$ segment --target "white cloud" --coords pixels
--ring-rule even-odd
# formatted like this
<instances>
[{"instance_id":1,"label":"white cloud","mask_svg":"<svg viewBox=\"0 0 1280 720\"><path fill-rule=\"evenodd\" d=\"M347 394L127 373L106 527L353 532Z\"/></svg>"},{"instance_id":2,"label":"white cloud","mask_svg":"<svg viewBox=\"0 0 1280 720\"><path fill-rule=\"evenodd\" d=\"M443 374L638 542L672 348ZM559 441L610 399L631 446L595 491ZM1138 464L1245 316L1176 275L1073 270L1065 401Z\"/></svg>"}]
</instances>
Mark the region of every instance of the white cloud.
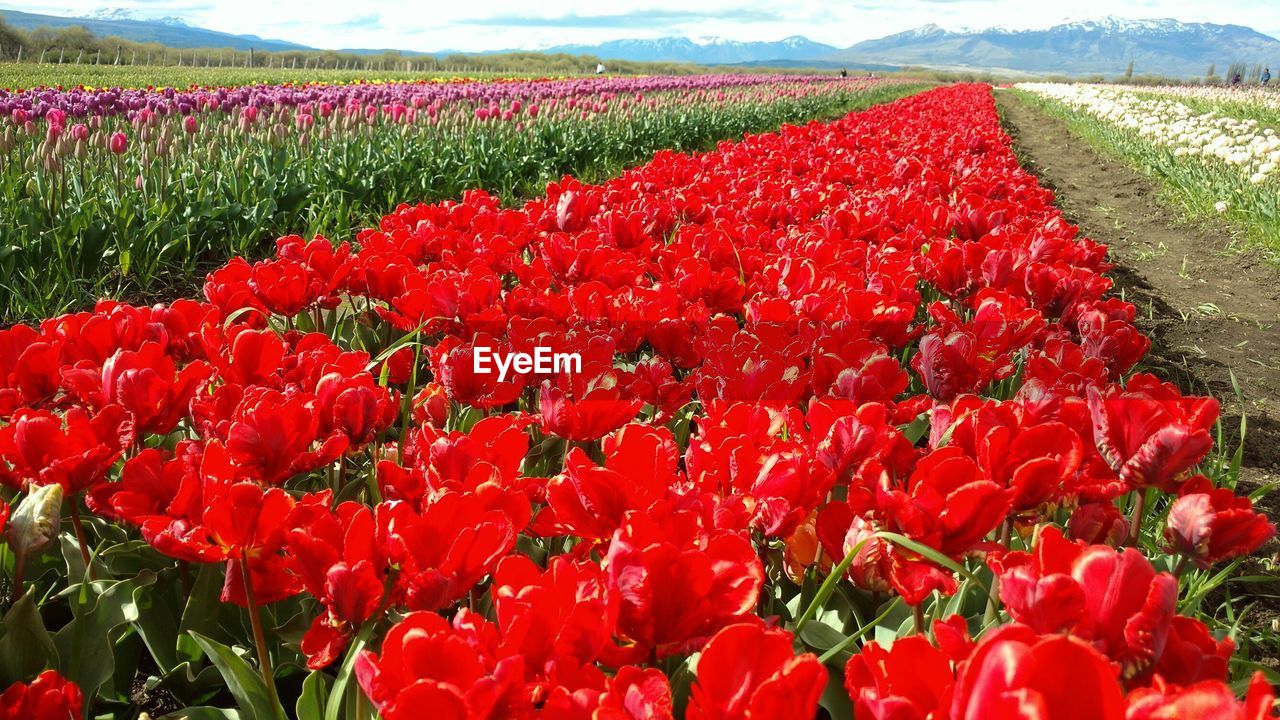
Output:
<instances>
[{"instance_id":1,"label":"white cloud","mask_svg":"<svg viewBox=\"0 0 1280 720\"><path fill-rule=\"evenodd\" d=\"M672 35L725 37L740 40L774 40L796 34L840 47L932 22L947 28L1002 26L1017 29L1048 26L1066 19L1097 18L1108 14L1132 18L1173 17L1185 21L1271 26L1280 18L1280 0L1256 0L1250 3L1225 3L1207 0L1083 0L1076 2L1026 2L1022 0L861 0L838 4L820 0L777 2L694 0L660 5L632 0L584 1L578 0L492 0L482 3L434 3L413 7L405 3L374 0L354 4L346 0L314 0L304 3L265 2L258 0L179 0L170 3L151 0L38 0L17 10L79 16L107 6L130 8L145 16L178 15L195 25L223 31L282 39L319 47L392 47L417 50L461 49L470 50L541 46L572 42L588 43L627 37L650 38Z\"/></svg>"}]
</instances>

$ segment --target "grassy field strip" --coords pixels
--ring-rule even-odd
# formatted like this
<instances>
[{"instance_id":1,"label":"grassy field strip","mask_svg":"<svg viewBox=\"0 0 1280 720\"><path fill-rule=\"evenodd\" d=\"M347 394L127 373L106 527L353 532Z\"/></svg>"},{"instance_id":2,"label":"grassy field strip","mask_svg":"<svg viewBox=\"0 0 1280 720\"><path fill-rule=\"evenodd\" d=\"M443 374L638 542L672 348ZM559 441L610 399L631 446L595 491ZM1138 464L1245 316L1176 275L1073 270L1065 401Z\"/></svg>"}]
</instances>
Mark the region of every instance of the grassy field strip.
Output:
<instances>
[{"instance_id":1,"label":"grassy field strip","mask_svg":"<svg viewBox=\"0 0 1280 720\"><path fill-rule=\"evenodd\" d=\"M1266 248L1269 253L1280 252L1280 132L1257 121L1227 116L1219 112L1202 112L1179 100L1103 86L1028 83L1015 86L1021 97L1042 110L1065 120L1073 132L1160 181L1174 205L1188 218L1224 217L1240 225L1248 239Z\"/></svg>"}]
</instances>

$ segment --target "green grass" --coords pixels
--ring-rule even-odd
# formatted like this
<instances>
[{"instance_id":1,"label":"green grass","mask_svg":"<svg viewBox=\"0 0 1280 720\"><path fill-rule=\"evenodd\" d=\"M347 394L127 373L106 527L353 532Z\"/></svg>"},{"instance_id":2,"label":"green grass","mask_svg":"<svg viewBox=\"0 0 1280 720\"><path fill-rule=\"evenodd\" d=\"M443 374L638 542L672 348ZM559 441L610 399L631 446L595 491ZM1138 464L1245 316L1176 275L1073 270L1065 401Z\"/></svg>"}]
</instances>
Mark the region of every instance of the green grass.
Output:
<instances>
[{"instance_id":1,"label":"green grass","mask_svg":"<svg viewBox=\"0 0 1280 720\"><path fill-rule=\"evenodd\" d=\"M1226 220L1239 229L1247 245L1259 248L1271 261L1280 261L1280 201L1273 183L1254 185L1237 169L1215 162L1202 162L1198 157L1178 157L1169 149L1154 145L1136 133L1026 91L1014 89L1014 93L1024 102L1040 111L1064 121L1072 133L1107 155L1120 160L1157 182L1161 188L1163 201L1177 211L1183 219L1198 222ZM1225 213L1218 213L1214 205L1224 199L1230 206Z\"/></svg>"}]
</instances>

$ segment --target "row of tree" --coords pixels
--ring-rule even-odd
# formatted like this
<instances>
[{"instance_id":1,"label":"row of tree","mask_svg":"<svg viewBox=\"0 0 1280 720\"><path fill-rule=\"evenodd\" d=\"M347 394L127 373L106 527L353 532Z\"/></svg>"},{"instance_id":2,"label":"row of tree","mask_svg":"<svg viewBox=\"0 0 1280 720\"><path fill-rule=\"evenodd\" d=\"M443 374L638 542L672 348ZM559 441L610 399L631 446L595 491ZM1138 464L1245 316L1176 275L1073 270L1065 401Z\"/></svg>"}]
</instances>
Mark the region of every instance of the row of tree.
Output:
<instances>
[{"instance_id":1,"label":"row of tree","mask_svg":"<svg viewBox=\"0 0 1280 720\"><path fill-rule=\"evenodd\" d=\"M1219 75L1216 64L1210 64L1202 80L1204 84L1217 84L1230 83L1233 78L1239 77L1242 82L1256 84L1260 82L1265 68L1269 69L1261 63L1251 64L1239 62L1229 64L1225 75ZM1143 84L1163 84L1172 81L1168 78L1161 75L1134 75L1135 65L1131 59L1121 80L1126 83Z\"/></svg>"},{"instance_id":2,"label":"row of tree","mask_svg":"<svg viewBox=\"0 0 1280 720\"><path fill-rule=\"evenodd\" d=\"M453 54L442 56L385 51L380 53L355 53L326 50L295 50L270 52L221 48L171 48L158 43L136 42L113 36L99 36L82 26L58 28L41 27L26 31L10 26L0 16L0 60L45 63L112 65L135 65L285 69L326 69L431 73L463 69L480 72L516 71L549 75L570 75L593 71L601 58L561 54L515 53L484 55ZM662 63L607 60L608 72L628 74L689 74L708 71L706 67L684 63Z\"/></svg>"},{"instance_id":3,"label":"row of tree","mask_svg":"<svg viewBox=\"0 0 1280 720\"><path fill-rule=\"evenodd\" d=\"M1246 63L1232 63L1228 67L1225 78L1220 78L1217 74L1215 65L1210 65L1206 74L1206 82L1231 82L1233 78L1239 77L1243 82L1256 84L1261 81L1262 75L1265 68L1263 64L1257 63L1250 66Z\"/></svg>"}]
</instances>

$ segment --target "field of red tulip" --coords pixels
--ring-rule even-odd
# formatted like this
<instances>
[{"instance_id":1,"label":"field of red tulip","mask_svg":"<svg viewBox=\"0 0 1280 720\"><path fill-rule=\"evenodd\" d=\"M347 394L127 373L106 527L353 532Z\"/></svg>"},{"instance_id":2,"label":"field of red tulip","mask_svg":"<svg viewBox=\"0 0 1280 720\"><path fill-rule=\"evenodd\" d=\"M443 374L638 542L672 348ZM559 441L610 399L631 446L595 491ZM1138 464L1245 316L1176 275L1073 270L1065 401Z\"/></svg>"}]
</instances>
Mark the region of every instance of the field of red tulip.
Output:
<instances>
[{"instance_id":1,"label":"field of red tulip","mask_svg":"<svg viewBox=\"0 0 1280 720\"><path fill-rule=\"evenodd\" d=\"M444 200L481 186L509 203L539 195L547 182L568 174L588 178L605 177L649 159L659 149L708 150L717 142L795 122L835 117L912 91L905 83L809 76L711 75L704 76L284 85L177 89L56 89L0 90L0 273L0 322L29 321L91 306L98 297L188 295L205 272L238 255L258 257L269 252L275 238L288 233L349 237L397 203Z\"/></svg>"},{"instance_id":2,"label":"field of red tulip","mask_svg":"<svg viewBox=\"0 0 1280 720\"><path fill-rule=\"evenodd\" d=\"M234 259L207 276L203 298L146 307L115 303L0 332L0 472L7 512L0 685L0 719L92 717L285 718L581 718L585 719L948 718L1128 719L1273 717L1273 689L1258 659L1273 650L1238 642L1230 595L1243 592L1241 562L1275 531L1237 486L1240 451L1222 447L1217 404L1136 370L1151 343L1134 327L1135 306L1111 295L1104 247L1078 235L1012 153L987 85L954 85L914 95L830 122L787 127L698 154L663 153L598 185L563 178L517 209L480 190L437 204L402 205L349 243L284 236L269 260Z\"/></svg>"}]
</instances>

